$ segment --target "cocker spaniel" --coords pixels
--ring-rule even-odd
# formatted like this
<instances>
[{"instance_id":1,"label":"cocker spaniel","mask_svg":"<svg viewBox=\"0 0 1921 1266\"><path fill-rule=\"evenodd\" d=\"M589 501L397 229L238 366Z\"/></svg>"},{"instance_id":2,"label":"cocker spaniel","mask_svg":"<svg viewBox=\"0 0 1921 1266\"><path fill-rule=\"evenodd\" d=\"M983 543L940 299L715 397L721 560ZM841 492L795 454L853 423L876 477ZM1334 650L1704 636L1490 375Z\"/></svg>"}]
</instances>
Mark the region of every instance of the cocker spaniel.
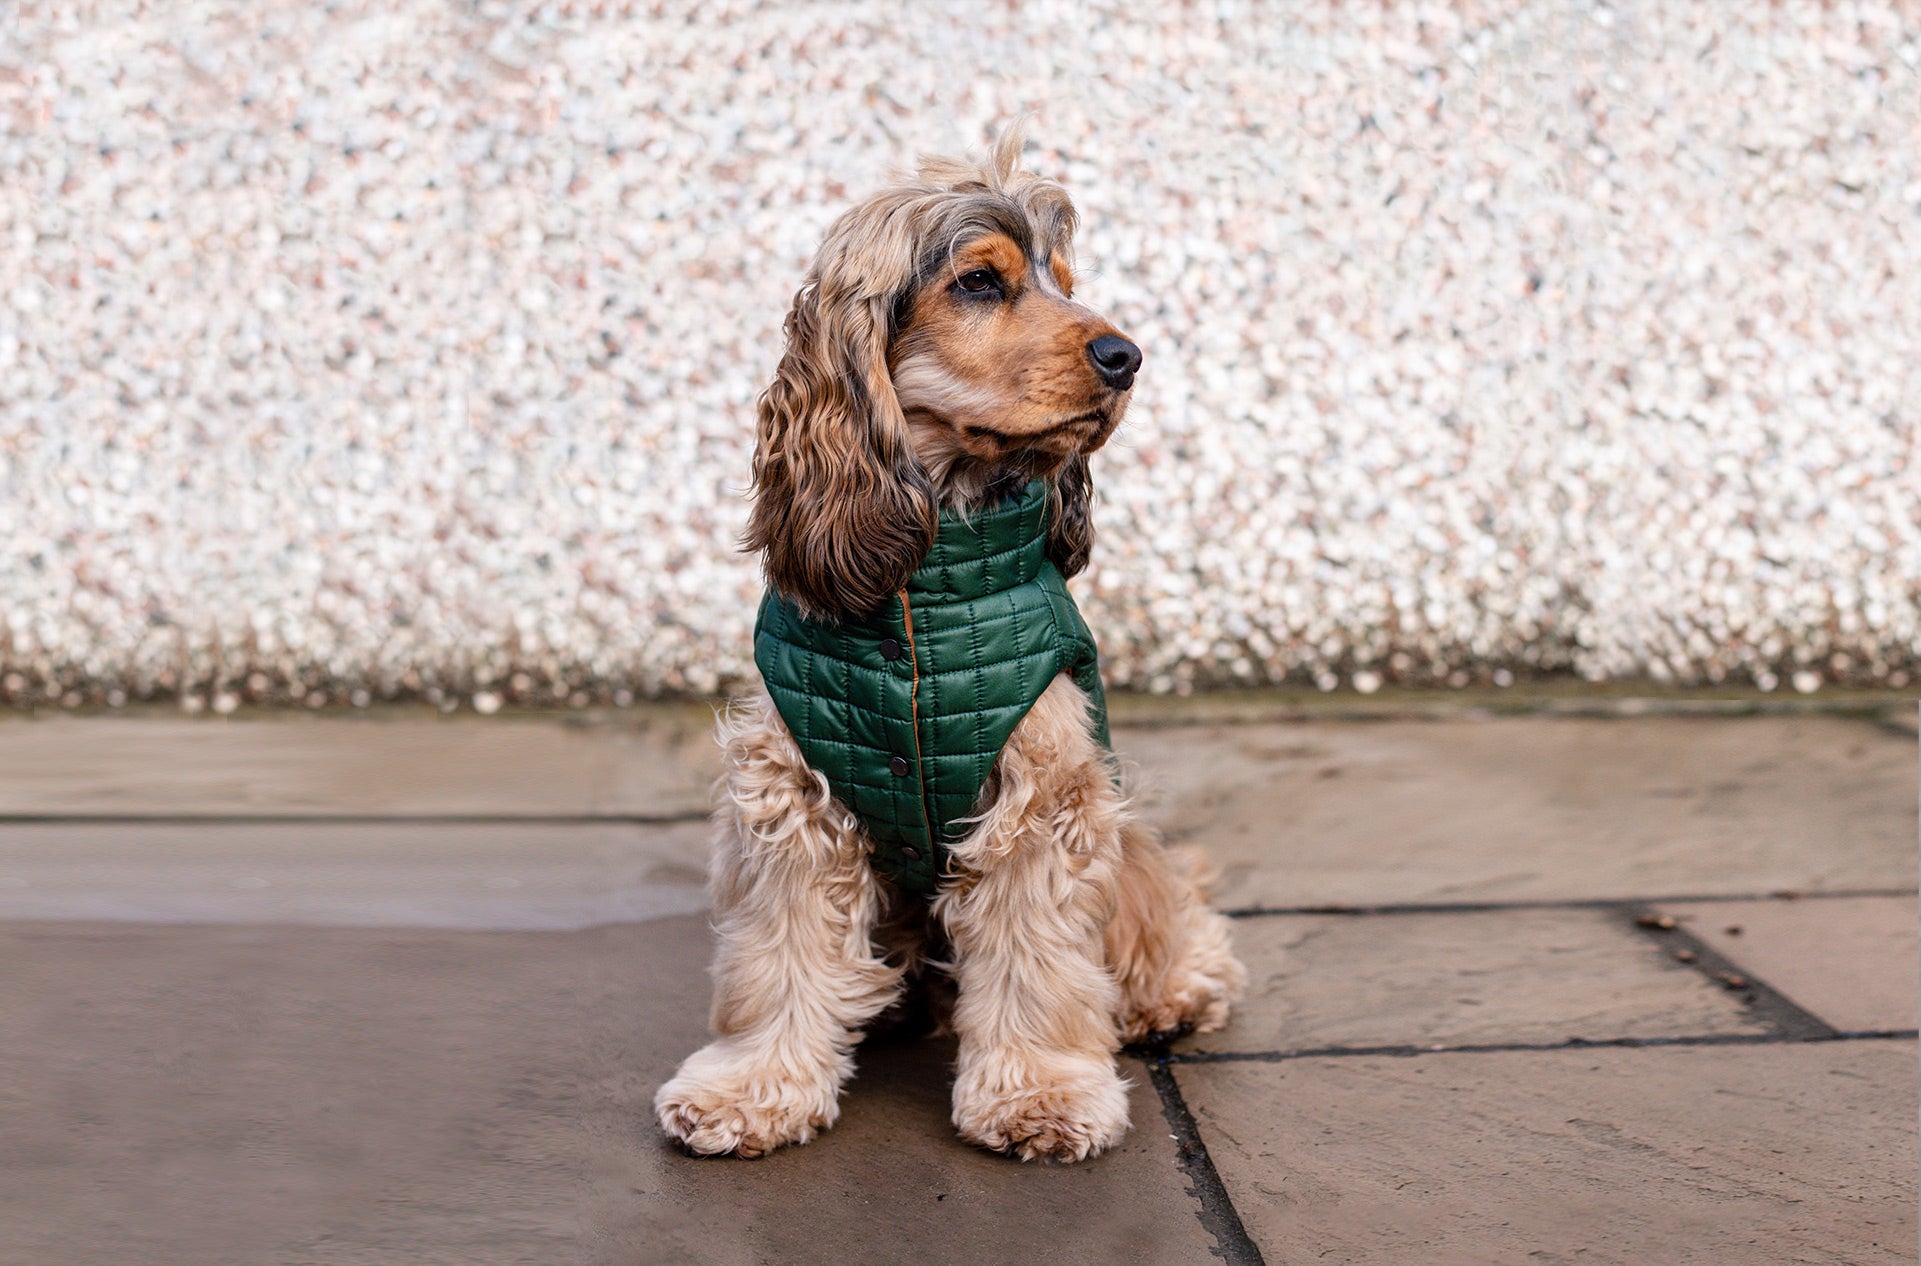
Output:
<instances>
[{"instance_id":1,"label":"cocker spaniel","mask_svg":"<svg viewBox=\"0 0 1921 1266\"><path fill-rule=\"evenodd\" d=\"M1206 864L1193 850L1170 848L1133 811L1117 780L1091 646L1062 582L1085 567L1092 544L1088 459L1120 424L1141 359L1140 350L1073 294L1074 207L1059 183L1018 169L1021 137L1012 129L983 161L926 159L914 178L860 203L832 226L785 322L786 350L760 403L748 548L761 552L768 588L755 648L769 688L730 709L719 723L727 770L711 879L717 935L711 1043L688 1058L654 1099L660 1126L688 1152L755 1157L831 1126L862 1035L931 999L937 1025L959 1038L952 1120L966 1140L1025 1159L1082 1160L1116 1143L1130 1124L1118 1048L1163 1034L1219 1029L1246 982L1222 917L1205 906Z\"/></svg>"}]
</instances>

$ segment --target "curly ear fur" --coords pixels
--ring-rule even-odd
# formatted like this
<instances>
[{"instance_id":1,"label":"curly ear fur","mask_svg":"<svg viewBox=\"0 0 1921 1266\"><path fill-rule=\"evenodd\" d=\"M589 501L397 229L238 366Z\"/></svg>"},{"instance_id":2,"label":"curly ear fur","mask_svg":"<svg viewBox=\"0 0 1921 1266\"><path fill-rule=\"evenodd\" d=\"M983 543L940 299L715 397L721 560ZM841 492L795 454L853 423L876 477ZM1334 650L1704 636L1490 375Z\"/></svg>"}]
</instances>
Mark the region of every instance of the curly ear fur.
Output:
<instances>
[{"instance_id":1,"label":"curly ear fur","mask_svg":"<svg viewBox=\"0 0 1921 1266\"><path fill-rule=\"evenodd\" d=\"M830 234L814 270L800 290L785 323L787 344L773 381L758 401L758 441L753 466L755 497L744 546L762 552L766 581L810 618L832 620L860 617L877 609L900 589L933 544L938 520L927 477L913 453L886 365L886 344L894 296L912 277L874 242L859 242L845 220Z\"/></svg>"},{"instance_id":2,"label":"curly ear fur","mask_svg":"<svg viewBox=\"0 0 1921 1266\"><path fill-rule=\"evenodd\" d=\"M1091 554L1094 538L1091 510L1092 484L1086 455L1075 455L1067 460L1050 482L1047 548L1048 557L1064 577L1071 578L1085 568Z\"/></svg>"}]
</instances>

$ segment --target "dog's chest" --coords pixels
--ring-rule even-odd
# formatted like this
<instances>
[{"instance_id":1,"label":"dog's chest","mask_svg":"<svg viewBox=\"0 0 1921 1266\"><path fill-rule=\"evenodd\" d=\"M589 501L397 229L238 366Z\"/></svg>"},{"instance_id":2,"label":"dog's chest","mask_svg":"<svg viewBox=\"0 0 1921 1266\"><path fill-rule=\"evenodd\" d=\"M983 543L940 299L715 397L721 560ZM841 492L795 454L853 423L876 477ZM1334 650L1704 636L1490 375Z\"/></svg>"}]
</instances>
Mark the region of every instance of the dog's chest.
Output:
<instances>
[{"instance_id":1,"label":"dog's chest","mask_svg":"<svg viewBox=\"0 0 1921 1266\"><path fill-rule=\"evenodd\" d=\"M982 787L1012 732L1058 674L1068 672L1094 704L1098 741L1109 743L1095 643L1045 549L1047 490L1038 480L1010 504L966 519L943 516L935 546L905 588L880 612L862 621L835 625L806 620L775 592L764 597L755 629L755 657L772 699L811 767L825 776L836 797L859 817L873 841L875 867L905 890L932 899L946 864L946 847L966 834L961 820L976 811Z\"/></svg>"}]
</instances>

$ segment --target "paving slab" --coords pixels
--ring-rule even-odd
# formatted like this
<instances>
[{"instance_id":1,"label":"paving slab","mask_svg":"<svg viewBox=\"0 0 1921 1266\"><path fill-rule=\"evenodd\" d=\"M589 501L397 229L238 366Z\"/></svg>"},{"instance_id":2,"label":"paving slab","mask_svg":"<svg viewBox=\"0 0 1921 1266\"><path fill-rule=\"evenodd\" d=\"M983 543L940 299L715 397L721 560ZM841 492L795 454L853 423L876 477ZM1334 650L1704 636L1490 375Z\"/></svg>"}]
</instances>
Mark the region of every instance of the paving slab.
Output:
<instances>
[{"instance_id":1,"label":"paving slab","mask_svg":"<svg viewBox=\"0 0 1921 1266\"><path fill-rule=\"evenodd\" d=\"M1915 1261L1916 1049L1910 1040L1748 1046L1299 1059L1276 1064L1181 1065L1176 1074L1240 1216L1269 1261L1389 1266L1536 1266L1541 1263L1875 1266Z\"/></svg>"},{"instance_id":2,"label":"paving slab","mask_svg":"<svg viewBox=\"0 0 1921 1266\"><path fill-rule=\"evenodd\" d=\"M262 716L4 719L0 733L0 924L0 943L0 1266L78 1263L737 1262L1030 1259L1044 1242L1050 1261L1209 1261L1209 1246L1153 1096L1136 1087L1134 1133L1110 1156L1084 1167L1022 1168L960 1144L946 1122L949 1045L868 1049L842 1124L814 1145L751 1163L689 1161L656 1134L646 1105L654 1089L704 1036L706 806L716 762L705 708L605 717ZM1175 1065L1231 1193L1273 1261L1912 1261L1915 1084L1913 1043L1772 1043L1742 1003L1608 911L1526 903L1878 889L1907 896L1673 905L1689 929L1751 973L1842 1028L1914 1025L1914 738L1875 722L1821 716L1456 719L1121 727L1116 746L1146 774L1148 813L1225 863L1222 905L1294 908L1236 922L1255 992L1232 1029L1189 1044L1248 1062ZM1327 1057L1297 1054L1326 1047L1551 1044L1571 1038L1722 1038L1721 1046ZM1483 909L1350 915L1299 908L1478 902Z\"/></svg>"},{"instance_id":3,"label":"paving slab","mask_svg":"<svg viewBox=\"0 0 1921 1266\"><path fill-rule=\"evenodd\" d=\"M721 769L710 707L670 704L594 717L545 714L438 716L426 709L384 709L372 714L265 712L194 718L153 712L125 715L0 714L0 814L118 814L588 814L666 816L704 813L710 806L710 786Z\"/></svg>"},{"instance_id":4,"label":"paving slab","mask_svg":"<svg viewBox=\"0 0 1921 1266\"><path fill-rule=\"evenodd\" d=\"M1921 916L1914 895L1902 896L1663 905L1660 909L1725 957L1835 1028L1855 1031L1915 1029L1921 1021Z\"/></svg>"},{"instance_id":5,"label":"paving slab","mask_svg":"<svg viewBox=\"0 0 1921 1266\"><path fill-rule=\"evenodd\" d=\"M712 831L705 821L669 823L500 821L453 823L389 820L350 823L320 820L303 822L0 822L0 920L126 920L151 922L525 929L570 929L707 909L705 875Z\"/></svg>"},{"instance_id":6,"label":"paving slab","mask_svg":"<svg viewBox=\"0 0 1921 1266\"><path fill-rule=\"evenodd\" d=\"M1204 842L1224 866L1223 904L1283 906L1453 900L1764 893L1912 887L1917 772L1912 738L1871 720L1828 716L1614 718L1451 715L1451 719L1119 727L1115 747L1141 773L1147 812L1177 837ZM438 717L395 708L364 715L237 714L236 718L16 716L0 719L0 814L584 815L686 817L706 812L719 766L706 706L684 705L587 716Z\"/></svg>"},{"instance_id":7,"label":"paving slab","mask_svg":"<svg viewBox=\"0 0 1921 1266\"><path fill-rule=\"evenodd\" d=\"M1176 836L1205 843L1225 869L1218 900L1229 906L1763 894L1780 889L1812 891L1914 887L1917 766L1914 739L1868 720L1819 716L1725 719L1655 716L1622 719L1524 716L1475 719L1173 727L1120 732L1115 745L1145 776L1150 813Z\"/></svg>"},{"instance_id":8,"label":"paving slab","mask_svg":"<svg viewBox=\"0 0 1921 1266\"><path fill-rule=\"evenodd\" d=\"M1522 909L1370 916L1265 916L1235 920L1235 944L1251 975L1248 998L1228 1030L1188 1040L1184 1049L1249 1052L1402 1045L1530 1043L1765 1032L1766 1020L1749 1012L1735 996L1664 952L1618 911L1583 909Z\"/></svg>"},{"instance_id":9,"label":"paving slab","mask_svg":"<svg viewBox=\"0 0 1921 1266\"><path fill-rule=\"evenodd\" d=\"M839 1125L814 1144L750 1162L687 1159L654 1129L648 1105L654 1090L704 1037L708 940L701 918L682 916L575 933L536 933L62 924L0 927L0 1127L0 1263L10 1266L440 1263L594 1263L993 1262L1033 1259L1041 1242L1051 1263L1205 1262L1211 1260L1154 1095L1138 1085L1132 1097L1135 1128L1117 1150L1084 1166L1026 1167L961 1144L946 1119L951 1044L921 1043L867 1049Z\"/></svg>"}]
</instances>

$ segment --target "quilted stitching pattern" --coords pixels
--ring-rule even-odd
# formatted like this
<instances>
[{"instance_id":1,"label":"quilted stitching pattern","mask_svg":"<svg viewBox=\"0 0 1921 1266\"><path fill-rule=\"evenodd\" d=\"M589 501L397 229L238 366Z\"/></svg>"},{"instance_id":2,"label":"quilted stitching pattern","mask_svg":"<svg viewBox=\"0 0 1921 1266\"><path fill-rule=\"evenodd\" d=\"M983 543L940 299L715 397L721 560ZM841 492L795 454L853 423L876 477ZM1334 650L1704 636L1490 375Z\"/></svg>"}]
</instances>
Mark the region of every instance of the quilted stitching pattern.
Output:
<instances>
[{"instance_id":1,"label":"quilted stitching pattern","mask_svg":"<svg viewBox=\"0 0 1921 1266\"><path fill-rule=\"evenodd\" d=\"M1057 674L1068 671L1093 702L1099 742L1109 742L1097 650L1060 574L1045 555L1047 486L1036 480L1012 503L968 517L943 514L934 546L894 603L868 619L835 626L806 621L774 592L763 597L755 632L755 658L778 710L812 766L826 777L836 797L861 819L873 841L875 866L902 888L931 899L945 865L947 844L965 835L963 819L975 812L981 788L1012 731ZM889 637L913 652L889 662L880 650ZM906 774L895 774L894 758L906 761Z\"/></svg>"}]
</instances>

